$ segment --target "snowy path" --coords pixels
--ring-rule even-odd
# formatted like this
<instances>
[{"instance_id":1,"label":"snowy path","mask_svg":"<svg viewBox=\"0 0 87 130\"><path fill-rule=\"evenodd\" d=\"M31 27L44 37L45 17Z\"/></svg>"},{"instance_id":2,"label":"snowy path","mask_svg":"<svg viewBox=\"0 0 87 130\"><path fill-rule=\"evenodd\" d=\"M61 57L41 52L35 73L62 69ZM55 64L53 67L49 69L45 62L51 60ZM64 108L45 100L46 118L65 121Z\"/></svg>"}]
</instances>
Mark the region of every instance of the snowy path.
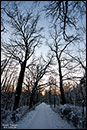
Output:
<instances>
[{"instance_id":1,"label":"snowy path","mask_svg":"<svg viewBox=\"0 0 87 130\"><path fill-rule=\"evenodd\" d=\"M24 117L22 121L21 121L17 124L17 128L15 129L75 129L75 128L71 126L71 125L67 123L67 121L61 119L61 117L50 108L50 106L44 103L42 103L36 107L35 110L32 111L27 114L28 115Z\"/></svg>"}]
</instances>

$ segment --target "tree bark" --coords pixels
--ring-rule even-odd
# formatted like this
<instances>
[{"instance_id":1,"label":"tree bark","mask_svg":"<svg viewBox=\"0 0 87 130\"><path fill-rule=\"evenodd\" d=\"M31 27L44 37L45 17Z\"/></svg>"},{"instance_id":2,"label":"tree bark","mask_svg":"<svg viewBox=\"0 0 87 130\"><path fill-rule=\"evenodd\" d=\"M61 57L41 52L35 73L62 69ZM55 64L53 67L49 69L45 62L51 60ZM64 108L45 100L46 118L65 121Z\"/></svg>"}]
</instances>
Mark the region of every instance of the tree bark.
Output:
<instances>
[{"instance_id":1,"label":"tree bark","mask_svg":"<svg viewBox=\"0 0 87 130\"><path fill-rule=\"evenodd\" d=\"M30 98L29 109L32 108L33 104L33 100L34 92L32 91Z\"/></svg>"},{"instance_id":2,"label":"tree bark","mask_svg":"<svg viewBox=\"0 0 87 130\"><path fill-rule=\"evenodd\" d=\"M35 91L35 87L36 88L38 83L35 83L34 85L34 89L33 87L32 92L30 98L29 109L32 108L33 104L33 101L36 89Z\"/></svg>"},{"instance_id":3,"label":"tree bark","mask_svg":"<svg viewBox=\"0 0 87 130\"><path fill-rule=\"evenodd\" d=\"M26 66L26 59L23 63L22 61L20 73L17 86L15 96L15 100L13 110L16 110L18 107L21 93L22 89L22 85L24 77L24 74Z\"/></svg>"},{"instance_id":4,"label":"tree bark","mask_svg":"<svg viewBox=\"0 0 87 130\"><path fill-rule=\"evenodd\" d=\"M60 86L61 98L61 104L65 104L66 102L64 94L63 83L62 77L61 64L59 59L58 58L59 70L59 74L60 82Z\"/></svg>"}]
</instances>

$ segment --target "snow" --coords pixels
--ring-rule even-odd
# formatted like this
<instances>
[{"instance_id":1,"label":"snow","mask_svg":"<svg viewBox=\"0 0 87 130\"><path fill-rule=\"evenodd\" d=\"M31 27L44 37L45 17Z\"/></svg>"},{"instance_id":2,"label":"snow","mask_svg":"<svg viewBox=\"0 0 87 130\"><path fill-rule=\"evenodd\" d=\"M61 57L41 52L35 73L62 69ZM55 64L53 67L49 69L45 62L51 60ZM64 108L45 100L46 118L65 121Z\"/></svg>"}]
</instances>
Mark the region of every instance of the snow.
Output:
<instances>
[{"instance_id":1,"label":"snow","mask_svg":"<svg viewBox=\"0 0 87 130\"><path fill-rule=\"evenodd\" d=\"M83 121L84 123L84 130L86 127L86 107L84 107L84 116L83 118L82 111L83 111L82 108L83 110L82 106L76 106L68 104L64 104L66 105L60 105L56 106L56 108L53 107L53 105L51 105L52 109L57 113L59 113L59 114L62 118L67 120L68 121L70 122L68 123L72 123L76 128L77 129L83 129Z\"/></svg>"},{"instance_id":2,"label":"snow","mask_svg":"<svg viewBox=\"0 0 87 130\"><path fill-rule=\"evenodd\" d=\"M59 114L53 111L50 107L51 106L44 103L42 103L36 107L35 110L30 111L32 112L27 113L27 115L22 119L24 120L19 121L17 125L17 128L15 129L75 129L75 127L70 125L67 121L62 119Z\"/></svg>"},{"instance_id":3,"label":"snow","mask_svg":"<svg viewBox=\"0 0 87 130\"><path fill-rule=\"evenodd\" d=\"M13 112L12 110L7 110L3 109L5 108L1 109L1 127L6 129L12 127L12 128L16 126L16 124L14 124L14 119L13 121L12 116L15 112L15 122L16 122L21 119L22 119L24 115L28 112L29 108L29 106L23 106L17 109L17 110ZM14 125L14 126L13 127L13 125Z\"/></svg>"}]
</instances>

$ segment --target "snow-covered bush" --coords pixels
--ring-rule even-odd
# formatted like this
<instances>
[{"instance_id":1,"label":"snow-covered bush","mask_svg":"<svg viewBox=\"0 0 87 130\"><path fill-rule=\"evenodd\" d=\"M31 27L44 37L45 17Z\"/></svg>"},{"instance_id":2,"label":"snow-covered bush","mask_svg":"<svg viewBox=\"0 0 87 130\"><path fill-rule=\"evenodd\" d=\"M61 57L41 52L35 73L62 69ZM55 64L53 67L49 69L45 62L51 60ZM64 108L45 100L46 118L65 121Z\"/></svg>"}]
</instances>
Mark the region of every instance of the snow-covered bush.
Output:
<instances>
[{"instance_id":1,"label":"snow-covered bush","mask_svg":"<svg viewBox=\"0 0 87 130\"><path fill-rule=\"evenodd\" d=\"M8 125L13 124L22 119L23 116L25 116L29 109L29 107L27 106L23 106L14 111L7 110L3 109L1 112L1 122L2 120L1 124L2 130L3 128L6 124Z\"/></svg>"},{"instance_id":2,"label":"snow-covered bush","mask_svg":"<svg viewBox=\"0 0 87 130\"><path fill-rule=\"evenodd\" d=\"M64 120L64 118L68 120L66 121L72 122L70 123L74 123L73 124L77 129L82 128L83 130L83 127L86 128L86 107L84 107L84 116L83 118L82 111L82 107L72 105L67 104L63 105L56 106L56 108L51 107L53 108L52 109L58 113L59 115L60 113L60 115Z\"/></svg>"}]
</instances>

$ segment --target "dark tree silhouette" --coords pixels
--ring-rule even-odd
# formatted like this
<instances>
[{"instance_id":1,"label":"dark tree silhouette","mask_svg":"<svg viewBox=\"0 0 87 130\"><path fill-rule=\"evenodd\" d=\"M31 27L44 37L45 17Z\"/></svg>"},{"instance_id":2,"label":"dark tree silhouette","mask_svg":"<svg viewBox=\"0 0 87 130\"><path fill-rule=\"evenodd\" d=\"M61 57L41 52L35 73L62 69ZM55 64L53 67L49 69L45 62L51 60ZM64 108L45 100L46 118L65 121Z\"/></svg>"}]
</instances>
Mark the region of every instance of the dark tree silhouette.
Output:
<instances>
[{"instance_id":1,"label":"dark tree silhouette","mask_svg":"<svg viewBox=\"0 0 87 130\"><path fill-rule=\"evenodd\" d=\"M46 11L46 15L47 17L51 17L51 21L52 19L51 23L57 23L57 26L58 24L60 29L61 29L63 36L64 39L67 40L72 36L74 35L73 33L70 37L70 34L68 30L70 29L74 30L74 34L76 29L77 31L81 29L81 28L78 23L79 21L80 16L81 18L80 20L84 19L84 15L86 14L86 1L49 1L49 2L46 6L45 4L44 10ZM84 23L82 23L81 26L83 26L82 24Z\"/></svg>"},{"instance_id":2,"label":"dark tree silhouette","mask_svg":"<svg viewBox=\"0 0 87 130\"><path fill-rule=\"evenodd\" d=\"M58 69L60 82L60 86L61 98L61 103L64 104L66 103L65 97L64 97L63 82L62 67L61 63L62 61L61 56L62 58L62 55L68 46L74 41L74 42L78 40L79 40L78 33L74 38L73 36L71 40L68 39L68 41L64 43L59 42L62 40L60 36L62 34L57 30L57 26L58 25L54 24L53 31L55 33L52 33L52 29L50 33L51 38L53 41L52 45L50 42L49 44L47 40L47 43L50 48L50 49L55 55L58 65Z\"/></svg>"},{"instance_id":3,"label":"dark tree silhouette","mask_svg":"<svg viewBox=\"0 0 87 130\"><path fill-rule=\"evenodd\" d=\"M10 43L6 44L4 44L5 52L6 50L7 55L12 55L12 58L16 60L20 63L20 72L18 80L18 83L16 88L15 99L14 106L13 110L17 109L18 107L21 93L23 80L24 79L24 75L27 64L27 62L31 57L34 53L35 52L35 48L41 43L41 39L42 37L40 33L41 32L43 28L41 28L37 26L39 19L39 14L35 16L34 17L32 12L26 12L26 15L25 13L20 11L20 9L16 3L14 1L14 4L15 5L11 6L15 8L11 8L10 9L8 5L7 8L2 8L4 12L8 17L9 18L8 20L13 30L14 38L13 40L11 37Z\"/></svg>"},{"instance_id":4,"label":"dark tree silhouette","mask_svg":"<svg viewBox=\"0 0 87 130\"><path fill-rule=\"evenodd\" d=\"M52 60L53 56L52 56L50 57L49 57L48 61L46 61L42 58L40 58L39 63L39 65L38 63L35 67L34 65L35 68L31 68L31 72L34 79L34 82L32 87L32 91L31 95L30 100L29 108L32 108L33 103L33 99L36 91L37 91L37 88L39 91L40 87L47 84L39 84L40 80L42 79L45 74L49 72L48 69L51 64L52 66ZM40 61L43 60L43 63ZM44 64L44 62L45 62L45 63ZM33 71L32 72L32 70L33 70ZM35 71L34 72L34 70L35 70ZM38 89L38 88L39 88L39 89Z\"/></svg>"},{"instance_id":5,"label":"dark tree silhouette","mask_svg":"<svg viewBox=\"0 0 87 130\"><path fill-rule=\"evenodd\" d=\"M48 80L50 88L49 89L49 102L51 105L51 101L52 91L53 91L54 98L53 103L54 103L54 107L56 107L56 88L58 88L56 79L54 77L50 76Z\"/></svg>"}]
</instances>

